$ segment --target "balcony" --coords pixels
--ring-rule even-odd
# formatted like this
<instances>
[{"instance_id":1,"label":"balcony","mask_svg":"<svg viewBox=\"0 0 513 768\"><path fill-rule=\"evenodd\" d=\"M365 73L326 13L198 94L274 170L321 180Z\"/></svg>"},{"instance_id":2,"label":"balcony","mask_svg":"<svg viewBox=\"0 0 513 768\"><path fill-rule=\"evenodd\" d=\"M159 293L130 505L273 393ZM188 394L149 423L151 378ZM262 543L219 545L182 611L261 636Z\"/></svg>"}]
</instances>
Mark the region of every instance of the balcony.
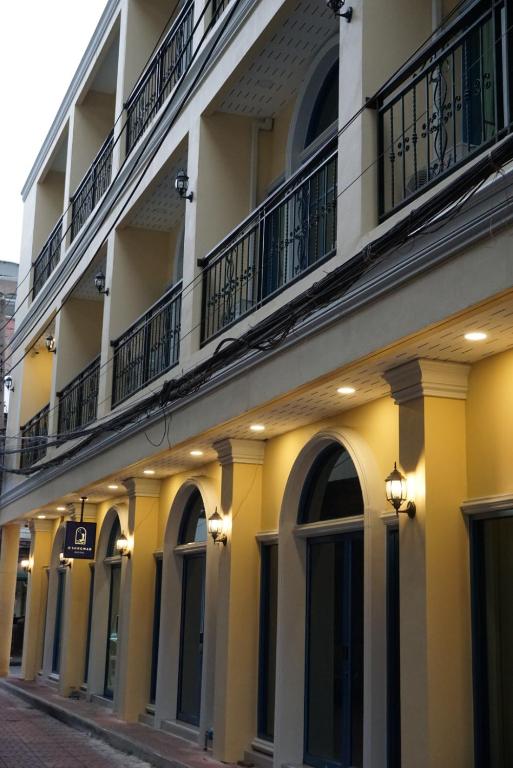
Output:
<instances>
[{"instance_id":1,"label":"balcony","mask_svg":"<svg viewBox=\"0 0 513 768\"><path fill-rule=\"evenodd\" d=\"M177 364L179 359L181 316L181 290L182 286L181 281L168 291L159 300L116 340L111 342L113 349L113 370L112 407L116 406L157 378Z\"/></svg>"},{"instance_id":2,"label":"balcony","mask_svg":"<svg viewBox=\"0 0 513 768\"><path fill-rule=\"evenodd\" d=\"M235 230L212 251L201 263L203 267L203 298L201 339L203 344L275 296L291 283L333 255L336 251L337 231L337 143L332 141L272 194Z\"/></svg>"},{"instance_id":3,"label":"balcony","mask_svg":"<svg viewBox=\"0 0 513 768\"><path fill-rule=\"evenodd\" d=\"M61 252L62 232L62 216L55 226L33 264L33 277L32 296L34 300L50 276L60 259Z\"/></svg>"},{"instance_id":4,"label":"balcony","mask_svg":"<svg viewBox=\"0 0 513 768\"><path fill-rule=\"evenodd\" d=\"M97 411L99 377L100 365L100 357L98 356L65 387L57 395L59 399L58 422L58 434L73 432L91 423L96 419Z\"/></svg>"},{"instance_id":5,"label":"balcony","mask_svg":"<svg viewBox=\"0 0 513 768\"><path fill-rule=\"evenodd\" d=\"M71 198L72 213L71 218L71 242L75 238L89 216L105 193L111 182L112 164L112 155L114 143L112 130L103 144L78 188Z\"/></svg>"},{"instance_id":6,"label":"balcony","mask_svg":"<svg viewBox=\"0 0 513 768\"><path fill-rule=\"evenodd\" d=\"M126 134L126 154L128 155L177 83L188 68L192 54L192 40L194 3L190 0L184 7L148 66L141 76L137 84L125 105L127 113Z\"/></svg>"},{"instance_id":7,"label":"balcony","mask_svg":"<svg viewBox=\"0 0 513 768\"><path fill-rule=\"evenodd\" d=\"M24 425L20 428L23 452L20 459L20 468L27 468L31 466L41 459L46 455L47 447L49 404L47 404Z\"/></svg>"},{"instance_id":8,"label":"balcony","mask_svg":"<svg viewBox=\"0 0 513 768\"><path fill-rule=\"evenodd\" d=\"M508 85L510 33L505 27L507 15L506 2L474 3L469 10L446 29L442 28L432 43L402 69L378 95L379 175L379 212L381 219L394 212L472 158L503 135L509 123Z\"/></svg>"}]
</instances>

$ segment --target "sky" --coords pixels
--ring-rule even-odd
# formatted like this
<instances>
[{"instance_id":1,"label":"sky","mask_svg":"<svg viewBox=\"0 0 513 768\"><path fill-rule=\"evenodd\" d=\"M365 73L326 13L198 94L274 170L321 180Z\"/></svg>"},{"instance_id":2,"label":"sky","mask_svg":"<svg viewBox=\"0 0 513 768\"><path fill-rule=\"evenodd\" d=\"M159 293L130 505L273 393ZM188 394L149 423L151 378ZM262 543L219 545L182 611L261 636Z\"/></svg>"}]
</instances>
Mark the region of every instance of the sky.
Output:
<instances>
[{"instance_id":1,"label":"sky","mask_svg":"<svg viewBox=\"0 0 513 768\"><path fill-rule=\"evenodd\" d=\"M2 96L2 119L0 123L0 136L2 151L0 194L0 220L2 231L0 260L19 262L23 208L21 190L106 4L106 0L25 0L24 2L4 3L0 37L0 84Z\"/></svg>"}]
</instances>

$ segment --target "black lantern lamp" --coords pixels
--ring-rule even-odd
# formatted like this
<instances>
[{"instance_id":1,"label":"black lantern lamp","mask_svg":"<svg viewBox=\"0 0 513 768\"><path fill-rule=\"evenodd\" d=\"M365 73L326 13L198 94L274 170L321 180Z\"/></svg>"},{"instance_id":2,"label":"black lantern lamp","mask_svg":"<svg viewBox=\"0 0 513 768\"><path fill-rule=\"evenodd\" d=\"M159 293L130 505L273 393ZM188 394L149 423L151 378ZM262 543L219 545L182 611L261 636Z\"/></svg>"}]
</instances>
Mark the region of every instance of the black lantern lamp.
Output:
<instances>
[{"instance_id":1,"label":"black lantern lamp","mask_svg":"<svg viewBox=\"0 0 513 768\"><path fill-rule=\"evenodd\" d=\"M176 175L175 180L175 188L177 192L182 199L193 200L193 192L187 194L189 178L184 170L179 170Z\"/></svg>"},{"instance_id":2,"label":"black lantern lamp","mask_svg":"<svg viewBox=\"0 0 513 768\"><path fill-rule=\"evenodd\" d=\"M45 345L48 352L52 353L56 353L56 342L55 337L51 334L50 334L46 337L45 341Z\"/></svg>"},{"instance_id":3,"label":"black lantern lamp","mask_svg":"<svg viewBox=\"0 0 513 768\"><path fill-rule=\"evenodd\" d=\"M7 374L4 378L4 382L5 388L9 391L14 391L14 386L12 376L8 375Z\"/></svg>"},{"instance_id":4,"label":"black lantern lamp","mask_svg":"<svg viewBox=\"0 0 513 768\"><path fill-rule=\"evenodd\" d=\"M61 552L59 556L59 562L61 567L66 567L71 568L72 564L72 559L64 556L63 552Z\"/></svg>"},{"instance_id":5,"label":"black lantern lamp","mask_svg":"<svg viewBox=\"0 0 513 768\"><path fill-rule=\"evenodd\" d=\"M415 502L411 501L407 501L407 483L406 479L397 468L395 461L394 468L385 481L386 493L386 497L389 502L394 508L397 514L401 512L407 513L410 519L414 519L416 512ZM407 502L406 509L400 509L404 502Z\"/></svg>"},{"instance_id":6,"label":"black lantern lamp","mask_svg":"<svg viewBox=\"0 0 513 768\"><path fill-rule=\"evenodd\" d=\"M109 289L105 287L105 274L101 270L94 276L94 284L99 294L109 296Z\"/></svg>"},{"instance_id":7,"label":"black lantern lamp","mask_svg":"<svg viewBox=\"0 0 513 768\"><path fill-rule=\"evenodd\" d=\"M224 518L218 513L216 508L214 512L208 520L208 531L212 538L214 543L226 545L227 541L227 537L224 524Z\"/></svg>"},{"instance_id":8,"label":"black lantern lamp","mask_svg":"<svg viewBox=\"0 0 513 768\"><path fill-rule=\"evenodd\" d=\"M22 559L20 563L20 565L23 571L28 574L32 571L32 563L31 559Z\"/></svg>"},{"instance_id":9,"label":"black lantern lamp","mask_svg":"<svg viewBox=\"0 0 513 768\"><path fill-rule=\"evenodd\" d=\"M127 537L123 532L120 536L116 541L116 549L118 553L121 557L125 556L130 560L131 554L131 550L129 541Z\"/></svg>"},{"instance_id":10,"label":"black lantern lamp","mask_svg":"<svg viewBox=\"0 0 513 768\"><path fill-rule=\"evenodd\" d=\"M345 0L326 0L326 4L328 8L332 11L335 16L341 17L346 19L347 23L351 23L353 12L353 7L348 7L347 11L341 13L341 10L345 4Z\"/></svg>"}]
</instances>

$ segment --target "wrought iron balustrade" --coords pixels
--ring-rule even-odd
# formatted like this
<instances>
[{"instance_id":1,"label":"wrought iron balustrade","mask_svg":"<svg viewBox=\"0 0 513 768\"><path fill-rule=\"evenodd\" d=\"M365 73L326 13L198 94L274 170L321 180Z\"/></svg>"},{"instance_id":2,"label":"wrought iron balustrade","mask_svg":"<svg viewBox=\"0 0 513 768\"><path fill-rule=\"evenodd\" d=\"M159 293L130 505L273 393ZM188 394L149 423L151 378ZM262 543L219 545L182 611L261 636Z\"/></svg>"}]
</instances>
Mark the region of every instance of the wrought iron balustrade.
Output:
<instances>
[{"instance_id":1,"label":"wrought iron balustrade","mask_svg":"<svg viewBox=\"0 0 513 768\"><path fill-rule=\"evenodd\" d=\"M472 5L468 12L439 34L430 46L425 49L378 94L379 176L379 210L382 217L392 212L450 172L459 167L500 137L508 123L506 63L509 49L504 0L484 0Z\"/></svg>"},{"instance_id":2,"label":"wrought iron balustrade","mask_svg":"<svg viewBox=\"0 0 513 768\"><path fill-rule=\"evenodd\" d=\"M174 286L127 330L117 339L111 343L113 347L113 373L112 406L115 406L142 388L178 363L179 355L181 320L181 282Z\"/></svg>"},{"instance_id":3,"label":"wrought iron balustrade","mask_svg":"<svg viewBox=\"0 0 513 768\"><path fill-rule=\"evenodd\" d=\"M33 264L33 276L32 297L35 298L50 276L60 259L62 236L62 216L58 221Z\"/></svg>"},{"instance_id":4,"label":"wrought iron balustrade","mask_svg":"<svg viewBox=\"0 0 513 768\"><path fill-rule=\"evenodd\" d=\"M103 144L78 188L71 198L72 213L71 218L71 242L75 238L89 216L110 185L112 170L112 156L114 143L112 130Z\"/></svg>"},{"instance_id":5,"label":"wrought iron balustrade","mask_svg":"<svg viewBox=\"0 0 513 768\"><path fill-rule=\"evenodd\" d=\"M57 394L59 398L58 423L58 430L59 434L72 432L91 423L96 419L97 411L99 377L100 365L100 358L99 356L82 371Z\"/></svg>"},{"instance_id":6,"label":"wrought iron balustrade","mask_svg":"<svg viewBox=\"0 0 513 768\"><path fill-rule=\"evenodd\" d=\"M331 142L304 167L270 196L233 232L204 259L202 322L202 339L203 343L258 307L306 271L335 253L337 236L337 155L336 142Z\"/></svg>"},{"instance_id":7,"label":"wrought iron balustrade","mask_svg":"<svg viewBox=\"0 0 513 768\"><path fill-rule=\"evenodd\" d=\"M49 404L47 404L24 425L20 429L22 439L21 444L22 450L20 461L20 467L25 468L30 467L45 456L47 451L48 420L49 414Z\"/></svg>"},{"instance_id":8,"label":"wrought iron balustrade","mask_svg":"<svg viewBox=\"0 0 513 768\"><path fill-rule=\"evenodd\" d=\"M192 55L192 42L194 3L190 0L184 7L131 94L125 105L127 113L126 136L126 150L127 156L182 76L187 71Z\"/></svg>"},{"instance_id":9,"label":"wrought iron balustrade","mask_svg":"<svg viewBox=\"0 0 513 768\"><path fill-rule=\"evenodd\" d=\"M215 23L222 13L228 4L230 0L212 0L212 17L211 24Z\"/></svg>"}]
</instances>

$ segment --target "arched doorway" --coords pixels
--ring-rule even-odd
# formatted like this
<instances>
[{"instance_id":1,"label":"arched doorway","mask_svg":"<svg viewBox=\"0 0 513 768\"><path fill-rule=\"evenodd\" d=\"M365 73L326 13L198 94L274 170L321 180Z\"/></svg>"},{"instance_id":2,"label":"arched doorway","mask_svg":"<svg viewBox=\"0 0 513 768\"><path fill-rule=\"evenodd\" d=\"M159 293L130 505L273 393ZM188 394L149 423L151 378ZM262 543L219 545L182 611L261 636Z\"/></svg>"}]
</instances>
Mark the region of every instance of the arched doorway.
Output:
<instances>
[{"instance_id":1,"label":"arched doorway","mask_svg":"<svg viewBox=\"0 0 513 768\"><path fill-rule=\"evenodd\" d=\"M338 428L317 433L303 448L294 463L286 485L280 516L279 535L278 610L274 762L339 768L381 766L386 749L385 528L380 517L384 502L382 475L365 441L354 430Z\"/></svg>"}]
</instances>

